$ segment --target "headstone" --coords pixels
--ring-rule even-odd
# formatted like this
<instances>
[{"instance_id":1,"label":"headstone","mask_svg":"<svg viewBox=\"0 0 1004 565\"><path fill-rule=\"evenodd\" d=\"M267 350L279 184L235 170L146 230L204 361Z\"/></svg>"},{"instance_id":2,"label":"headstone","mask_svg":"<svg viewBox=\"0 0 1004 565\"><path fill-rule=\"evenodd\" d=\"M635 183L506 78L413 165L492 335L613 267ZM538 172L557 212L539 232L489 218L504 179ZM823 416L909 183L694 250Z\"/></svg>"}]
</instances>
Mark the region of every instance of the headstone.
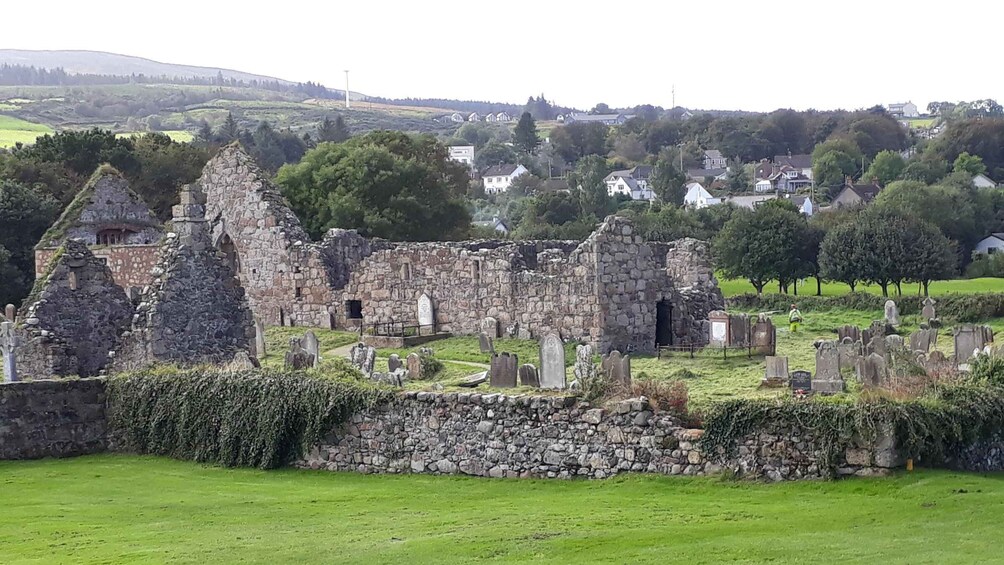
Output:
<instances>
[{"instance_id":1,"label":"headstone","mask_svg":"<svg viewBox=\"0 0 1004 565\"><path fill-rule=\"evenodd\" d=\"M947 359L943 352L939 350L934 350L928 355L927 360L929 366L938 366L947 363Z\"/></svg>"},{"instance_id":2,"label":"headstone","mask_svg":"<svg viewBox=\"0 0 1004 565\"><path fill-rule=\"evenodd\" d=\"M481 332L487 334L491 339L495 339L499 337L499 323L497 319L493 317L485 317L481 323Z\"/></svg>"},{"instance_id":3,"label":"headstone","mask_svg":"<svg viewBox=\"0 0 1004 565\"><path fill-rule=\"evenodd\" d=\"M435 322L435 319L433 303L431 297L424 292L418 300L418 322L420 326L434 326Z\"/></svg>"},{"instance_id":4,"label":"headstone","mask_svg":"<svg viewBox=\"0 0 1004 565\"><path fill-rule=\"evenodd\" d=\"M366 350L366 354L360 369L364 375L370 376L374 371L376 356L376 349L372 347L368 347Z\"/></svg>"},{"instance_id":5,"label":"headstone","mask_svg":"<svg viewBox=\"0 0 1004 565\"><path fill-rule=\"evenodd\" d=\"M264 325L260 320L256 320L254 325L255 329L255 355L260 359L264 358L267 354Z\"/></svg>"},{"instance_id":6,"label":"headstone","mask_svg":"<svg viewBox=\"0 0 1004 565\"><path fill-rule=\"evenodd\" d=\"M776 350L776 330L770 318L764 314L760 314L752 329L752 346L758 354L769 355L773 355Z\"/></svg>"},{"instance_id":7,"label":"headstone","mask_svg":"<svg viewBox=\"0 0 1004 565\"><path fill-rule=\"evenodd\" d=\"M744 347L750 345L750 323L748 314L731 314L729 317L729 332L726 345L740 347Z\"/></svg>"},{"instance_id":8,"label":"headstone","mask_svg":"<svg viewBox=\"0 0 1004 565\"><path fill-rule=\"evenodd\" d=\"M624 386L630 386L631 380L630 355L622 355L619 351L615 350L601 357L601 368L605 376L613 382L618 383Z\"/></svg>"},{"instance_id":9,"label":"headstone","mask_svg":"<svg viewBox=\"0 0 1004 565\"><path fill-rule=\"evenodd\" d=\"M816 367L815 374L812 380L812 388L813 392L828 393L842 392L844 387L843 379L839 367L839 352L836 341L823 341L818 343L816 354Z\"/></svg>"},{"instance_id":10,"label":"headstone","mask_svg":"<svg viewBox=\"0 0 1004 565\"><path fill-rule=\"evenodd\" d=\"M284 360L285 367L294 370L313 368L314 357L305 350L303 348L299 339L295 338L290 338L289 343L289 350L285 353Z\"/></svg>"},{"instance_id":11,"label":"headstone","mask_svg":"<svg viewBox=\"0 0 1004 565\"><path fill-rule=\"evenodd\" d=\"M897 335L889 335L885 337L886 351L888 351L906 348L905 347L904 337Z\"/></svg>"},{"instance_id":12,"label":"headstone","mask_svg":"<svg viewBox=\"0 0 1004 565\"><path fill-rule=\"evenodd\" d=\"M541 389L562 390L566 388L565 350L563 342L558 334L552 333L545 336L540 343L539 376Z\"/></svg>"},{"instance_id":13,"label":"headstone","mask_svg":"<svg viewBox=\"0 0 1004 565\"><path fill-rule=\"evenodd\" d=\"M937 335L937 330L931 329L921 329L914 332L910 335L910 351L928 353L932 347L936 345Z\"/></svg>"},{"instance_id":14,"label":"headstone","mask_svg":"<svg viewBox=\"0 0 1004 565\"><path fill-rule=\"evenodd\" d=\"M522 340L533 340L533 335L530 329L523 326L519 326L516 337Z\"/></svg>"},{"instance_id":15,"label":"headstone","mask_svg":"<svg viewBox=\"0 0 1004 565\"><path fill-rule=\"evenodd\" d=\"M988 326L965 324L953 330L955 354L955 361L958 363L965 363L972 357L974 351L982 351L987 344L993 342L993 335L992 331Z\"/></svg>"},{"instance_id":16,"label":"headstone","mask_svg":"<svg viewBox=\"0 0 1004 565\"><path fill-rule=\"evenodd\" d=\"M0 324L0 352L3 356L3 372L4 382L15 382L19 380L17 370L16 351L20 344L20 340L14 330L14 322L5 321ZM9 306L7 313L10 313Z\"/></svg>"},{"instance_id":17,"label":"headstone","mask_svg":"<svg viewBox=\"0 0 1004 565\"><path fill-rule=\"evenodd\" d=\"M800 391L808 392L812 390L812 376L811 372L803 370L795 370L790 373L789 386L794 391L802 390Z\"/></svg>"},{"instance_id":18,"label":"headstone","mask_svg":"<svg viewBox=\"0 0 1004 565\"><path fill-rule=\"evenodd\" d=\"M7 304L5 308L5 315L6 321L12 323L16 323L16 318L17 308L12 304Z\"/></svg>"},{"instance_id":19,"label":"headstone","mask_svg":"<svg viewBox=\"0 0 1004 565\"><path fill-rule=\"evenodd\" d=\"M900 319L897 304L892 300L887 300L884 307L885 317L885 323L895 327L900 325Z\"/></svg>"},{"instance_id":20,"label":"headstone","mask_svg":"<svg viewBox=\"0 0 1004 565\"><path fill-rule=\"evenodd\" d=\"M490 386L496 388L513 388L517 386L518 370L518 356L504 351L502 354L493 354L491 359L490 380Z\"/></svg>"},{"instance_id":21,"label":"headstone","mask_svg":"<svg viewBox=\"0 0 1004 565\"><path fill-rule=\"evenodd\" d=\"M859 327L852 325L845 325L837 328L838 341L842 342L846 339L850 339L852 342L861 341L861 330Z\"/></svg>"},{"instance_id":22,"label":"headstone","mask_svg":"<svg viewBox=\"0 0 1004 565\"><path fill-rule=\"evenodd\" d=\"M481 353L486 354L494 353L494 345L492 340L490 336L484 332L479 334L479 345Z\"/></svg>"},{"instance_id":23,"label":"headstone","mask_svg":"<svg viewBox=\"0 0 1004 565\"><path fill-rule=\"evenodd\" d=\"M319 349L320 345L315 333L311 330L307 330L301 340L301 347L309 354L313 357L313 366L316 367L320 361Z\"/></svg>"},{"instance_id":24,"label":"headstone","mask_svg":"<svg viewBox=\"0 0 1004 565\"><path fill-rule=\"evenodd\" d=\"M232 361L228 364L226 368L231 371L242 371L255 369L259 366L249 354L245 351L238 351L235 355Z\"/></svg>"},{"instance_id":25,"label":"headstone","mask_svg":"<svg viewBox=\"0 0 1004 565\"><path fill-rule=\"evenodd\" d=\"M709 327L709 345L713 347L723 347L727 345L729 337L729 329L730 317L725 311L716 310L708 313Z\"/></svg>"},{"instance_id":26,"label":"headstone","mask_svg":"<svg viewBox=\"0 0 1004 565\"><path fill-rule=\"evenodd\" d=\"M865 354L870 354L874 353L885 357L887 354L887 345L884 334L872 334L870 340L865 347Z\"/></svg>"},{"instance_id":27,"label":"headstone","mask_svg":"<svg viewBox=\"0 0 1004 565\"><path fill-rule=\"evenodd\" d=\"M852 341L851 337L845 337L837 344L839 355L840 370L849 369L855 369L858 359L862 357L862 351L863 347L860 341Z\"/></svg>"},{"instance_id":28,"label":"headstone","mask_svg":"<svg viewBox=\"0 0 1004 565\"><path fill-rule=\"evenodd\" d=\"M407 356L406 361L407 376L409 380L420 380L422 375L422 367L421 356L417 353L412 353Z\"/></svg>"},{"instance_id":29,"label":"headstone","mask_svg":"<svg viewBox=\"0 0 1004 565\"><path fill-rule=\"evenodd\" d=\"M872 322L867 330L867 336L863 336L863 341L866 344L877 335L884 338L887 333L888 325L882 320L876 320ZM866 341L864 338L865 337L869 338Z\"/></svg>"},{"instance_id":30,"label":"headstone","mask_svg":"<svg viewBox=\"0 0 1004 565\"><path fill-rule=\"evenodd\" d=\"M593 362L593 347L587 344L576 347L576 357L574 369L575 380L571 388L574 390L581 390L590 383L594 381L598 378L598 373L595 365Z\"/></svg>"},{"instance_id":31,"label":"headstone","mask_svg":"<svg viewBox=\"0 0 1004 565\"><path fill-rule=\"evenodd\" d=\"M885 358L875 353L869 355L860 359L856 371L857 378L864 386L874 387L881 386L886 377L887 364Z\"/></svg>"},{"instance_id":32,"label":"headstone","mask_svg":"<svg viewBox=\"0 0 1004 565\"><path fill-rule=\"evenodd\" d=\"M527 386L536 388L540 388L540 381L537 369L533 364L523 364L518 368L519 384L522 386Z\"/></svg>"},{"instance_id":33,"label":"headstone","mask_svg":"<svg viewBox=\"0 0 1004 565\"><path fill-rule=\"evenodd\" d=\"M398 354L391 354L388 359L388 370L392 373L404 368L404 364L401 360Z\"/></svg>"},{"instance_id":34,"label":"headstone","mask_svg":"<svg viewBox=\"0 0 1004 565\"><path fill-rule=\"evenodd\" d=\"M928 297L922 302L923 306L921 314L921 319L928 322L931 320L936 318L936 308L935 310L936 301L930 297Z\"/></svg>"},{"instance_id":35,"label":"headstone","mask_svg":"<svg viewBox=\"0 0 1004 565\"><path fill-rule=\"evenodd\" d=\"M784 356L767 356L765 359L766 365L765 374L762 380L761 386L772 388L777 388L785 386L789 379L788 357Z\"/></svg>"},{"instance_id":36,"label":"headstone","mask_svg":"<svg viewBox=\"0 0 1004 565\"><path fill-rule=\"evenodd\" d=\"M479 373L474 374L467 377L457 386L468 388L473 388L478 386L489 380L488 371L484 371Z\"/></svg>"}]
</instances>

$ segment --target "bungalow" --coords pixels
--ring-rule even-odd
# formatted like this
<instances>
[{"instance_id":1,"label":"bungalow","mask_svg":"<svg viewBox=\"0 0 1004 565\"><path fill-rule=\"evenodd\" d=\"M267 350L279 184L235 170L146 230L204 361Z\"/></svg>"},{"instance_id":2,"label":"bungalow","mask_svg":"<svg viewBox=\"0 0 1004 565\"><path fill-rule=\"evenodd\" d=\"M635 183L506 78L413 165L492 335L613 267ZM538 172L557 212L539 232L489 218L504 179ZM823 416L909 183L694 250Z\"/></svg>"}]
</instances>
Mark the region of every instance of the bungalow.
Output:
<instances>
[{"instance_id":1,"label":"bungalow","mask_svg":"<svg viewBox=\"0 0 1004 565\"><path fill-rule=\"evenodd\" d=\"M718 169L725 169L727 165L727 159L723 157L720 151L716 150L705 150L703 157L703 167L705 170Z\"/></svg>"},{"instance_id":2,"label":"bungalow","mask_svg":"<svg viewBox=\"0 0 1004 565\"><path fill-rule=\"evenodd\" d=\"M484 120L485 122L489 123L493 123L497 121L497 117L496 114L490 112L485 115Z\"/></svg>"},{"instance_id":3,"label":"bungalow","mask_svg":"<svg viewBox=\"0 0 1004 565\"><path fill-rule=\"evenodd\" d=\"M689 208L696 209L702 209L712 205L721 204L721 199L713 197L699 182L691 182L686 185L687 191L684 198L684 205Z\"/></svg>"},{"instance_id":4,"label":"bungalow","mask_svg":"<svg viewBox=\"0 0 1004 565\"><path fill-rule=\"evenodd\" d=\"M566 115L564 119L564 123L572 123L576 122L591 123L601 123L608 126L621 125L635 116L621 113L613 114L598 114L576 113L573 112Z\"/></svg>"},{"instance_id":5,"label":"bungalow","mask_svg":"<svg viewBox=\"0 0 1004 565\"><path fill-rule=\"evenodd\" d=\"M464 122L465 120L461 113L455 112L450 115L450 121L453 122Z\"/></svg>"},{"instance_id":6,"label":"bungalow","mask_svg":"<svg viewBox=\"0 0 1004 565\"><path fill-rule=\"evenodd\" d=\"M477 112L473 112L468 116L467 121L470 122L478 122L482 120L480 116Z\"/></svg>"},{"instance_id":7,"label":"bungalow","mask_svg":"<svg viewBox=\"0 0 1004 565\"><path fill-rule=\"evenodd\" d=\"M986 175L981 173L974 176L972 182L975 188L997 188L997 183L996 183Z\"/></svg>"},{"instance_id":8,"label":"bungalow","mask_svg":"<svg viewBox=\"0 0 1004 565\"><path fill-rule=\"evenodd\" d=\"M905 103L893 103L888 105L887 110L889 114L895 117L908 118L914 118L919 117L919 110L917 106L911 102Z\"/></svg>"},{"instance_id":9,"label":"bungalow","mask_svg":"<svg viewBox=\"0 0 1004 565\"><path fill-rule=\"evenodd\" d=\"M485 194L496 194L507 191L512 185L515 179L528 171L523 165L515 164L503 164L491 167L484 172L482 177Z\"/></svg>"},{"instance_id":10,"label":"bungalow","mask_svg":"<svg viewBox=\"0 0 1004 565\"><path fill-rule=\"evenodd\" d=\"M631 169L615 171L611 173L604 179L610 196L614 196L620 194L629 196L634 200L654 200L654 194L649 185L649 181L652 171L652 166L637 166Z\"/></svg>"},{"instance_id":11,"label":"bungalow","mask_svg":"<svg viewBox=\"0 0 1004 565\"><path fill-rule=\"evenodd\" d=\"M859 184L847 183L838 195L832 201L830 208L836 209L863 206L869 204L878 194L882 188L876 184Z\"/></svg>"},{"instance_id":12,"label":"bungalow","mask_svg":"<svg viewBox=\"0 0 1004 565\"><path fill-rule=\"evenodd\" d=\"M976 244L973 254L986 255L1004 252L1004 233L997 232L991 234Z\"/></svg>"},{"instance_id":13,"label":"bungalow","mask_svg":"<svg viewBox=\"0 0 1004 565\"><path fill-rule=\"evenodd\" d=\"M513 121L513 118L507 113L503 111L496 114L495 121L501 123L505 123Z\"/></svg>"}]
</instances>

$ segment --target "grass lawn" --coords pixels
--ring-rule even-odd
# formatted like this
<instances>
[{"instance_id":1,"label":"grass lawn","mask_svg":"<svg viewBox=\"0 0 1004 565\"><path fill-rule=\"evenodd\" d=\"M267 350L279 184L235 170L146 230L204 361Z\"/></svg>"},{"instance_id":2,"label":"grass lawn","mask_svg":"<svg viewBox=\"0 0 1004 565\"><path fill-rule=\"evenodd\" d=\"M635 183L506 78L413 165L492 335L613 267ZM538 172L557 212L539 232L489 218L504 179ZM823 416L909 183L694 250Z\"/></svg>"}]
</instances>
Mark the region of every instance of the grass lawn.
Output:
<instances>
[{"instance_id":1,"label":"grass lawn","mask_svg":"<svg viewBox=\"0 0 1004 565\"><path fill-rule=\"evenodd\" d=\"M335 349L354 344L358 341L358 334L353 332L315 328L297 327L267 327L266 332L266 356L260 359L263 365L281 367L284 362L284 356L289 347L290 338L302 338L306 331L312 330L318 338L321 355L323 357Z\"/></svg>"},{"instance_id":2,"label":"grass lawn","mask_svg":"<svg viewBox=\"0 0 1004 565\"><path fill-rule=\"evenodd\" d=\"M161 133L166 135L174 141L181 143L190 142L194 139L194 135L191 132L183 130L166 130L157 132L155 133ZM117 133L115 137L123 137L140 136L150 132L126 132L122 133Z\"/></svg>"},{"instance_id":3,"label":"grass lawn","mask_svg":"<svg viewBox=\"0 0 1004 565\"><path fill-rule=\"evenodd\" d=\"M1002 563L998 540L1004 501L1004 476L922 471L890 478L778 484L736 483L704 478L623 476L603 481L516 480L425 476L378 476L294 470L267 471L218 468L160 458L103 454L75 459L1 463L4 527L0 532L0 561L6 565L36 564L235 563L648 563Z\"/></svg>"},{"instance_id":4,"label":"grass lawn","mask_svg":"<svg viewBox=\"0 0 1004 565\"><path fill-rule=\"evenodd\" d=\"M967 294L990 292L995 293L1004 291L1004 278L977 278L940 281L931 283L929 290L932 296L956 293ZM741 279L723 279L719 278L719 286L726 297L749 293L755 293L755 289L748 281ZM822 286L822 295L827 296L840 296L850 292L850 288L846 284L833 282L824 282ZM816 295L816 283L814 278L807 278L805 284L799 287L799 295ZM903 296L920 296L918 284L903 284ZM881 288L876 285L857 285L856 291L881 294ZM765 286L765 293L775 293L779 291L776 282ZM890 295L895 292L895 288L890 288Z\"/></svg>"},{"instance_id":5,"label":"grass lawn","mask_svg":"<svg viewBox=\"0 0 1004 565\"><path fill-rule=\"evenodd\" d=\"M4 115L0 115L0 148L8 147L12 147L17 143L29 144L34 142L36 138L47 133L52 133L52 129L45 125L30 122L9 116Z\"/></svg>"}]
</instances>

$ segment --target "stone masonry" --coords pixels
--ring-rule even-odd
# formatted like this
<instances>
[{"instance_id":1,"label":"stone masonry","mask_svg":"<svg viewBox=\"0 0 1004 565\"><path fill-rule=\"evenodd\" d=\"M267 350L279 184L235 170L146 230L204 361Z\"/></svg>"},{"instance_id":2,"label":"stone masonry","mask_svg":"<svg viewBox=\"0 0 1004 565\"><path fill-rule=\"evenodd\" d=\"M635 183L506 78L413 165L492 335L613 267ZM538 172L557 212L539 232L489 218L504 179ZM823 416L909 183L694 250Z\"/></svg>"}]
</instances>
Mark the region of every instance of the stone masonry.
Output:
<instances>
[{"instance_id":1,"label":"stone masonry","mask_svg":"<svg viewBox=\"0 0 1004 565\"><path fill-rule=\"evenodd\" d=\"M58 250L52 264L26 302L28 310L20 317L18 331L23 337L24 344L18 352L18 361L22 378L47 378L51 376L95 376L108 364L110 351L115 349L121 335L129 325L133 307L124 291L114 283L110 270L92 254L85 243L67 239Z\"/></svg>"},{"instance_id":2,"label":"stone masonry","mask_svg":"<svg viewBox=\"0 0 1004 565\"><path fill-rule=\"evenodd\" d=\"M9 460L75 456L103 452L108 448L108 424L106 414L105 382L103 378L73 380L21 382L0 385L0 460Z\"/></svg>"}]
</instances>

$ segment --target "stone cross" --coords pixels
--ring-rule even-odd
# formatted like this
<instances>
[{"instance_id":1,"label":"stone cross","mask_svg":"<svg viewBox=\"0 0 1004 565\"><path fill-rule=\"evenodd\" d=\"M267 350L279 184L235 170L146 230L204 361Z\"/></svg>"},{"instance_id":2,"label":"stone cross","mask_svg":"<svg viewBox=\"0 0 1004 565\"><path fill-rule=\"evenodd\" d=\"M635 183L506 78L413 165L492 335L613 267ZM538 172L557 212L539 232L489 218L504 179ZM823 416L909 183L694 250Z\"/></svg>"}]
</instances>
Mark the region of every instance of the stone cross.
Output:
<instances>
[{"instance_id":1,"label":"stone cross","mask_svg":"<svg viewBox=\"0 0 1004 565\"><path fill-rule=\"evenodd\" d=\"M540 344L540 386L545 389L562 390L566 388L565 360L565 353L564 346L558 334L552 333L545 336Z\"/></svg>"},{"instance_id":2,"label":"stone cross","mask_svg":"<svg viewBox=\"0 0 1004 565\"><path fill-rule=\"evenodd\" d=\"M311 330L307 330L301 340L301 345L304 350L313 357L313 366L316 367L320 361L319 346L320 347L319 341L315 333Z\"/></svg>"},{"instance_id":3,"label":"stone cross","mask_svg":"<svg viewBox=\"0 0 1004 565\"><path fill-rule=\"evenodd\" d=\"M0 325L0 351L3 355L3 368L4 382L14 382L18 380L16 361L16 350L20 345L20 340L14 331L14 324L11 322L2 322Z\"/></svg>"},{"instance_id":4,"label":"stone cross","mask_svg":"<svg viewBox=\"0 0 1004 565\"><path fill-rule=\"evenodd\" d=\"M885 323L894 327L900 325L900 321L898 309L896 303L892 300L887 300L884 305L885 317Z\"/></svg>"},{"instance_id":5,"label":"stone cross","mask_svg":"<svg viewBox=\"0 0 1004 565\"><path fill-rule=\"evenodd\" d=\"M921 316L923 321L928 321L932 319L936 318L936 311L935 309L936 301L931 298L932 297L928 297L922 302L923 306Z\"/></svg>"}]
</instances>

